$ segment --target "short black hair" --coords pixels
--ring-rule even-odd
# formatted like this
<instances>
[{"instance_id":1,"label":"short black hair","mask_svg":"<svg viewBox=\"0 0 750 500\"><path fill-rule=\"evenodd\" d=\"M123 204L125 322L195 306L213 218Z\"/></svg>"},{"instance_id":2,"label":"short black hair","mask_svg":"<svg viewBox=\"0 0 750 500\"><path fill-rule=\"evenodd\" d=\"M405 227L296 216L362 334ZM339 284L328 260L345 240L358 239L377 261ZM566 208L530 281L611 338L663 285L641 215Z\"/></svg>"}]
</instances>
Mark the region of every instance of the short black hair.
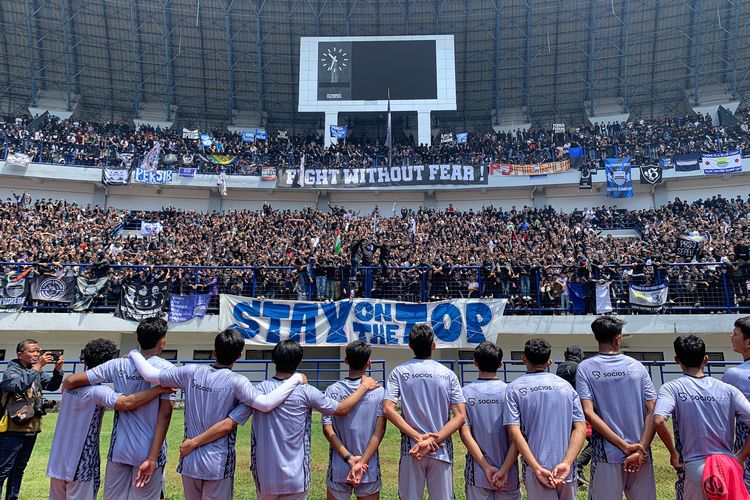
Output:
<instances>
[{"instance_id":1,"label":"short black hair","mask_svg":"<svg viewBox=\"0 0 750 500\"><path fill-rule=\"evenodd\" d=\"M29 344L40 344L37 340L29 338L27 338L18 343L17 346L16 351L17 353L24 352L26 348Z\"/></svg>"},{"instance_id":2,"label":"short black hair","mask_svg":"<svg viewBox=\"0 0 750 500\"><path fill-rule=\"evenodd\" d=\"M594 320L591 325L591 328L598 343L611 343L615 337L622 334L622 330L624 323L622 320L611 316L601 316Z\"/></svg>"},{"instance_id":3,"label":"short black hair","mask_svg":"<svg viewBox=\"0 0 750 500\"><path fill-rule=\"evenodd\" d=\"M372 350L369 344L361 340L355 340L347 345L345 352L349 367L352 369L357 370L364 368L370 358Z\"/></svg>"},{"instance_id":4,"label":"short black hair","mask_svg":"<svg viewBox=\"0 0 750 500\"><path fill-rule=\"evenodd\" d=\"M485 372L496 372L501 365L503 354L503 350L491 342L485 341L479 344L475 349L473 354L473 358L476 363L479 370Z\"/></svg>"},{"instance_id":5,"label":"short black hair","mask_svg":"<svg viewBox=\"0 0 750 500\"><path fill-rule=\"evenodd\" d=\"M100 338L88 342L84 348L82 354L82 359L87 369L91 369L110 360L115 358L118 354L118 350L116 344L111 340Z\"/></svg>"},{"instance_id":6,"label":"short black hair","mask_svg":"<svg viewBox=\"0 0 750 500\"><path fill-rule=\"evenodd\" d=\"M287 339L280 342L272 349L272 360L276 366L277 372L288 373L294 373L298 368L303 358L303 349L296 341Z\"/></svg>"},{"instance_id":7,"label":"short black hair","mask_svg":"<svg viewBox=\"0 0 750 500\"><path fill-rule=\"evenodd\" d=\"M155 348L158 343L167 333L167 323L164 319L157 317L153 317L149 318L146 318L140 321L137 327L136 332L138 343L142 349L146 350Z\"/></svg>"},{"instance_id":8,"label":"short black hair","mask_svg":"<svg viewBox=\"0 0 750 500\"><path fill-rule=\"evenodd\" d=\"M564 353L564 357L565 361L569 361L579 363L583 360L585 356L583 351L581 347L577 345L571 345L566 347L566 349Z\"/></svg>"},{"instance_id":9,"label":"short black hair","mask_svg":"<svg viewBox=\"0 0 750 500\"><path fill-rule=\"evenodd\" d=\"M678 336L675 340L673 344L676 357L679 359L680 363L689 368L696 368L701 366L706 355L706 350L704 341L700 338L694 335Z\"/></svg>"},{"instance_id":10,"label":"short black hair","mask_svg":"<svg viewBox=\"0 0 750 500\"><path fill-rule=\"evenodd\" d=\"M524 350L524 355L529 363L536 365L541 365L545 364L549 361L551 354L551 346L549 342L542 338L532 338L525 343Z\"/></svg>"},{"instance_id":11,"label":"short black hair","mask_svg":"<svg viewBox=\"0 0 750 500\"><path fill-rule=\"evenodd\" d=\"M417 358L427 358L431 357L432 351L432 346L434 342L434 332L431 326L426 323L420 323L413 326L409 334L409 346Z\"/></svg>"},{"instance_id":12,"label":"short black hair","mask_svg":"<svg viewBox=\"0 0 750 500\"><path fill-rule=\"evenodd\" d=\"M227 328L221 332L215 337L214 348L216 360L220 365L231 365L239 359L245 347L245 339L235 328Z\"/></svg>"},{"instance_id":13,"label":"short black hair","mask_svg":"<svg viewBox=\"0 0 750 500\"><path fill-rule=\"evenodd\" d=\"M734 326L740 329L742 333L744 338L746 339L750 338L750 316L744 316L746 317L739 318L734 322Z\"/></svg>"}]
</instances>

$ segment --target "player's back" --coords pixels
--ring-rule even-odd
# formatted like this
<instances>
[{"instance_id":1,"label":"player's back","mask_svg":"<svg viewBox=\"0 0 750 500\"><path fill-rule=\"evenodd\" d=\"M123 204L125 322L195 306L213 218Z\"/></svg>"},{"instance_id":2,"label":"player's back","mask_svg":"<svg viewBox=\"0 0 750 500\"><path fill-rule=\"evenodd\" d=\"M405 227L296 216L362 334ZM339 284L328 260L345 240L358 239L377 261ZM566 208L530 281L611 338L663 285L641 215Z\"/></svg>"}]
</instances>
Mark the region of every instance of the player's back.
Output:
<instances>
[{"instance_id":1,"label":"player's back","mask_svg":"<svg viewBox=\"0 0 750 500\"><path fill-rule=\"evenodd\" d=\"M739 365L728 368L722 378L722 381L731 385L739 389L744 394L746 398L750 399L750 359Z\"/></svg>"}]
</instances>

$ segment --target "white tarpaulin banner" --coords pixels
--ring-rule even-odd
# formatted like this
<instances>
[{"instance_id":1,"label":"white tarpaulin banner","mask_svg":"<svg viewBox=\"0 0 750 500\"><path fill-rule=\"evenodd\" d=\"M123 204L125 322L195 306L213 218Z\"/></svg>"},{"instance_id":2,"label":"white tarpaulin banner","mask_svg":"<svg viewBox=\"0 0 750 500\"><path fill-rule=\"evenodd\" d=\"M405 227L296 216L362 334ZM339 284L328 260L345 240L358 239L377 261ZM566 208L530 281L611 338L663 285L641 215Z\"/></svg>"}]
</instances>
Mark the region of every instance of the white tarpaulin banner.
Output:
<instances>
[{"instance_id":1,"label":"white tarpaulin banner","mask_svg":"<svg viewBox=\"0 0 750 500\"><path fill-rule=\"evenodd\" d=\"M304 345L329 346L342 346L354 340L361 339L374 346L408 348L408 333L415 324L428 322L435 330L435 343L438 348L471 348L484 341L496 342L504 309L507 301L503 299L486 300L472 299L457 299L446 301L426 303L411 303L371 299L355 299L324 303L276 300L262 300L239 296L222 294L220 298L220 330L231 327L236 329L245 337L247 344L260 345L274 345L283 339L293 339Z\"/></svg>"},{"instance_id":2,"label":"white tarpaulin banner","mask_svg":"<svg viewBox=\"0 0 750 500\"><path fill-rule=\"evenodd\" d=\"M629 301L632 308L640 309L644 310L657 311L661 310L667 301L669 291L667 281L659 285L645 286L629 285Z\"/></svg>"},{"instance_id":3,"label":"white tarpaulin banner","mask_svg":"<svg viewBox=\"0 0 750 500\"><path fill-rule=\"evenodd\" d=\"M20 152L16 152L8 155L6 159L6 165L11 166L25 168L31 164L32 160L30 156Z\"/></svg>"},{"instance_id":4,"label":"white tarpaulin banner","mask_svg":"<svg viewBox=\"0 0 750 500\"><path fill-rule=\"evenodd\" d=\"M725 153L703 153L702 158L703 171L705 175L716 175L740 172L742 171L742 158L739 150L732 150Z\"/></svg>"},{"instance_id":5,"label":"white tarpaulin banner","mask_svg":"<svg viewBox=\"0 0 750 500\"><path fill-rule=\"evenodd\" d=\"M611 302L609 283L602 284L596 284L596 314L604 314L610 312L613 310Z\"/></svg>"}]
</instances>

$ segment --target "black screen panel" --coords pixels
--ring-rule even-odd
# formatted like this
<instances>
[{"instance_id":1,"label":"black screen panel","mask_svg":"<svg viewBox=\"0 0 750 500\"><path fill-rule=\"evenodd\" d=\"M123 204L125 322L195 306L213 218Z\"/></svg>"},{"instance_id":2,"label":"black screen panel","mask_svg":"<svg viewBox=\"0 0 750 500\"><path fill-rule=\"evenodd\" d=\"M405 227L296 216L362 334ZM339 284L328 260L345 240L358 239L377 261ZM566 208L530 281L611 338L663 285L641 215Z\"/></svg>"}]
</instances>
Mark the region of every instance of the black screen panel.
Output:
<instances>
[{"instance_id":1,"label":"black screen panel","mask_svg":"<svg viewBox=\"0 0 750 500\"><path fill-rule=\"evenodd\" d=\"M437 91L436 44L434 40L416 40L412 41L386 41L352 42L352 87L351 95L353 100L382 100L387 98L387 89L390 89L391 100L437 99Z\"/></svg>"}]
</instances>

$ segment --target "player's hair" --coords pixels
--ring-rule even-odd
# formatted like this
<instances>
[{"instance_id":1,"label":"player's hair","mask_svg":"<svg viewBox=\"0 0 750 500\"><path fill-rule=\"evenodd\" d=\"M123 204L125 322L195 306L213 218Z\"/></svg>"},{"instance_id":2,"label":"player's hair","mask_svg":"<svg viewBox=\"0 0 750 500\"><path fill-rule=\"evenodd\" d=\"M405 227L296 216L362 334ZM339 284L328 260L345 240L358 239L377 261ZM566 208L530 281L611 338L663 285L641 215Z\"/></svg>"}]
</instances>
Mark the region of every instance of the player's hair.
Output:
<instances>
[{"instance_id":1,"label":"player's hair","mask_svg":"<svg viewBox=\"0 0 750 500\"><path fill-rule=\"evenodd\" d=\"M598 343L611 343L617 336L622 334L622 330L624 323L622 320L611 316L601 316L594 320L591 325L591 329Z\"/></svg>"},{"instance_id":2,"label":"player's hair","mask_svg":"<svg viewBox=\"0 0 750 500\"><path fill-rule=\"evenodd\" d=\"M432 345L434 341L434 330L426 323L420 323L413 326L409 334L409 346L417 358L427 358L431 357L432 351Z\"/></svg>"},{"instance_id":3,"label":"player's hair","mask_svg":"<svg viewBox=\"0 0 750 500\"><path fill-rule=\"evenodd\" d=\"M706 354L705 342L700 338L694 335L687 336L678 336L675 340L673 344L676 357L679 359L680 363L689 368L696 368L701 366Z\"/></svg>"},{"instance_id":4,"label":"player's hair","mask_svg":"<svg viewBox=\"0 0 750 500\"><path fill-rule=\"evenodd\" d=\"M473 354L473 358L477 365L480 371L487 372L496 372L498 369L502 361L503 353L502 349L490 342L484 341L476 347Z\"/></svg>"},{"instance_id":5,"label":"player's hair","mask_svg":"<svg viewBox=\"0 0 750 500\"><path fill-rule=\"evenodd\" d=\"M272 360L276 366L277 372L286 373L295 373L303 359L303 349L295 340L283 340L277 344L272 351Z\"/></svg>"},{"instance_id":6,"label":"player's hair","mask_svg":"<svg viewBox=\"0 0 750 500\"><path fill-rule=\"evenodd\" d=\"M364 368L371 356L372 349L368 344L361 340L355 340L347 345L345 352L349 367L352 369L357 370Z\"/></svg>"},{"instance_id":7,"label":"player's hair","mask_svg":"<svg viewBox=\"0 0 750 500\"><path fill-rule=\"evenodd\" d=\"M87 369L91 369L110 360L115 358L118 354L118 350L116 344L112 341L107 339L99 338L88 342L84 348L82 354L82 359Z\"/></svg>"},{"instance_id":8,"label":"player's hair","mask_svg":"<svg viewBox=\"0 0 750 500\"><path fill-rule=\"evenodd\" d=\"M549 361L551 354L551 346L549 342L542 338L532 338L525 343L524 350L524 354L529 363L536 365L541 365L545 364Z\"/></svg>"},{"instance_id":9,"label":"player's hair","mask_svg":"<svg viewBox=\"0 0 750 500\"><path fill-rule=\"evenodd\" d=\"M39 344L37 340L29 338L27 338L18 343L17 346L16 351L17 353L24 352L28 345L31 344Z\"/></svg>"},{"instance_id":10,"label":"player's hair","mask_svg":"<svg viewBox=\"0 0 750 500\"><path fill-rule=\"evenodd\" d=\"M750 316L744 316L746 317L739 318L734 322L734 326L740 329L745 339L750 338Z\"/></svg>"},{"instance_id":11,"label":"player's hair","mask_svg":"<svg viewBox=\"0 0 750 500\"><path fill-rule=\"evenodd\" d=\"M231 365L239 359L242 354L245 345L245 341L242 335L236 329L228 328L221 332L215 337L214 348L216 360L220 365Z\"/></svg>"},{"instance_id":12,"label":"player's hair","mask_svg":"<svg viewBox=\"0 0 750 500\"><path fill-rule=\"evenodd\" d=\"M140 321L136 330L137 339L138 343L142 349L146 350L155 348L158 343L167 333L167 323L164 319L156 317L149 318L146 318Z\"/></svg>"}]
</instances>

